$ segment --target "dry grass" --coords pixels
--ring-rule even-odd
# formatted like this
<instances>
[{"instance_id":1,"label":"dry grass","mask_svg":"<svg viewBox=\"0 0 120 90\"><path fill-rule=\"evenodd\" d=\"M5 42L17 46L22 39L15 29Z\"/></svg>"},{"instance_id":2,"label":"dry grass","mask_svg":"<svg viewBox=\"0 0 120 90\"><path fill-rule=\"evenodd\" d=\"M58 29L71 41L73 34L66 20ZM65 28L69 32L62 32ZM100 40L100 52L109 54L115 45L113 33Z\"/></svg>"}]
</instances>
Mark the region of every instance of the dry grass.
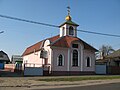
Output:
<instances>
[{"instance_id":1,"label":"dry grass","mask_svg":"<svg viewBox=\"0 0 120 90\"><path fill-rule=\"evenodd\" d=\"M39 81L48 81L46 82L55 81L76 81L89 80L101 80L114 79L120 79L120 76L84 76L86 77L80 76L76 76L78 77L67 77L63 78L65 77L57 78L53 77L55 78L41 78L36 80Z\"/></svg>"}]
</instances>

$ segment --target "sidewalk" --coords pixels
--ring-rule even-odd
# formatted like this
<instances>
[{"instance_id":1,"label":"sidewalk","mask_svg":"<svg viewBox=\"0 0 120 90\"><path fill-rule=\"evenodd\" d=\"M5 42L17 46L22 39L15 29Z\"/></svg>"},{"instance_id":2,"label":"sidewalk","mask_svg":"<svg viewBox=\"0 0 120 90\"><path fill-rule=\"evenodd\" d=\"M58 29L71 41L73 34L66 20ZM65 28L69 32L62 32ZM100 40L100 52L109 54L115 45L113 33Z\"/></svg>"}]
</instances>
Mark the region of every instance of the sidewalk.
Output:
<instances>
[{"instance_id":1,"label":"sidewalk","mask_svg":"<svg viewBox=\"0 0 120 90\"><path fill-rule=\"evenodd\" d=\"M83 86L94 85L103 84L112 83L116 83L120 82L120 79L104 80L93 80L77 81L71 82L67 81L63 81L57 82L53 81L51 82L42 81L38 81L39 78L45 78L43 77L18 77L10 78L2 77L4 78L0 78L0 90L17 90L15 89L20 90L24 90L28 89L26 90L35 89L39 89L43 90L41 89L54 88L69 87Z\"/></svg>"}]
</instances>

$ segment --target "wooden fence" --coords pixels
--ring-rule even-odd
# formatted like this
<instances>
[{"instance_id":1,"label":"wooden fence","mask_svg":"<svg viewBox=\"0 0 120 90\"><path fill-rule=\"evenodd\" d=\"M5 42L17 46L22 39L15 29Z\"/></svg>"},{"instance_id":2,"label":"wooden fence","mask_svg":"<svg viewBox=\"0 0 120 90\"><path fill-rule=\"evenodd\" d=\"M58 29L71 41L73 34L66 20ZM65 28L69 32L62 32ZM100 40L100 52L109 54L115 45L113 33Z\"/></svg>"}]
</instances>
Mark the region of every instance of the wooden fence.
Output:
<instances>
[{"instance_id":1,"label":"wooden fence","mask_svg":"<svg viewBox=\"0 0 120 90\"><path fill-rule=\"evenodd\" d=\"M110 74L117 74L115 75L120 74L120 67L116 66L108 66L107 69L107 73Z\"/></svg>"}]
</instances>

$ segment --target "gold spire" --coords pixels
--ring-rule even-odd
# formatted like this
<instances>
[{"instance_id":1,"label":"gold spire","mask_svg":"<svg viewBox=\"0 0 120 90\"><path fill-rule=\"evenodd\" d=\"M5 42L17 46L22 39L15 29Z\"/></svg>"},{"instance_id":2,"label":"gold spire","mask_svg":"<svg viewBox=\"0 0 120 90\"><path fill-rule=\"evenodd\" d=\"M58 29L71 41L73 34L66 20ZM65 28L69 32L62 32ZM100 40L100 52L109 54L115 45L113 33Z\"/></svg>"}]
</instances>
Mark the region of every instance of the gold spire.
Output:
<instances>
[{"instance_id":1,"label":"gold spire","mask_svg":"<svg viewBox=\"0 0 120 90\"><path fill-rule=\"evenodd\" d=\"M72 19L70 15L70 7L68 5L67 10L68 8L67 12L68 10L68 14L65 19L67 21L71 21Z\"/></svg>"}]
</instances>

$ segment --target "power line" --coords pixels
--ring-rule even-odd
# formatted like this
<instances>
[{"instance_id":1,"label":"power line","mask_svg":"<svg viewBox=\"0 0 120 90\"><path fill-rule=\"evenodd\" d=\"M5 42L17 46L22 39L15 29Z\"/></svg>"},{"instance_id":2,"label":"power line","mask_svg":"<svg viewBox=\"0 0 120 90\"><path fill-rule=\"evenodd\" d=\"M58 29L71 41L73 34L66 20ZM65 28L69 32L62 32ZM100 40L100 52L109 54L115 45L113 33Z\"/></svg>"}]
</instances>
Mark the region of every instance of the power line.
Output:
<instances>
[{"instance_id":1,"label":"power line","mask_svg":"<svg viewBox=\"0 0 120 90\"><path fill-rule=\"evenodd\" d=\"M4 33L4 31L0 31L0 35L2 33Z\"/></svg>"},{"instance_id":2,"label":"power line","mask_svg":"<svg viewBox=\"0 0 120 90\"><path fill-rule=\"evenodd\" d=\"M76 30L78 31L88 33L100 35L109 36L116 37L120 37L120 35L109 34L96 32L89 31L81 30Z\"/></svg>"},{"instance_id":3,"label":"power line","mask_svg":"<svg viewBox=\"0 0 120 90\"><path fill-rule=\"evenodd\" d=\"M23 19L18 18L4 15L0 15L0 17L14 20L26 22L34 24L38 24L46 26L54 27L59 28L59 26L50 24L43 23L29 20ZM98 35L109 36L116 37L120 37L120 35L111 34L103 33L95 32L83 30L76 30L78 31L86 33L97 34Z\"/></svg>"},{"instance_id":4,"label":"power line","mask_svg":"<svg viewBox=\"0 0 120 90\"><path fill-rule=\"evenodd\" d=\"M29 20L23 19L18 18L9 16L4 15L0 15L0 17L7 18L7 19L11 19L19 21L22 21L30 23L43 25L47 26L56 27L60 27L58 26L49 24L43 23L38 22Z\"/></svg>"}]
</instances>

